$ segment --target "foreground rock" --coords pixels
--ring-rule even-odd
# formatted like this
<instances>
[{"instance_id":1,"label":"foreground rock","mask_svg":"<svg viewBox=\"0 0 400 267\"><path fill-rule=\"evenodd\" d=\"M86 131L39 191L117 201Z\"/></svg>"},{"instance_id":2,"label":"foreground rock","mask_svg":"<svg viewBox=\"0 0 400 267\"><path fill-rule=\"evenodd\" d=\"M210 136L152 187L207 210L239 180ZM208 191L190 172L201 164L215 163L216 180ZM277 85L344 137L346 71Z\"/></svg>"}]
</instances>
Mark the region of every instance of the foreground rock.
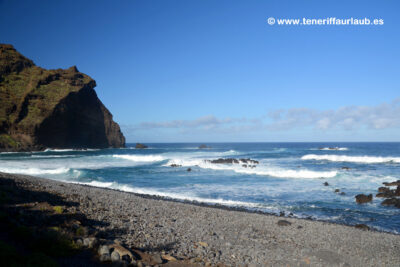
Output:
<instances>
[{"instance_id":1,"label":"foreground rock","mask_svg":"<svg viewBox=\"0 0 400 267\"><path fill-rule=\"evenodd\" d=\"M362 204L366 203L371 202L373 198L372 194L367 195L363 194L360 194L355 196L356 201L358 204Z\"/></svg>"},{"instance_id":2,"label":"foreground rock","mask_svg":"<svg viewBox=\"0 0 400 267\"><path fill-rule=\"evenodd\" d=\"M96 82L88 76L82 73L74 66L67 69L46 70L35 65L32 60L26 58L15 50L13 46L0 43L0 151L20 151L41 150L45 148L93 148L124 147L125 139L118 124L113 121L112 115L98 98L94 89Z\"/></svg>"}]
</instances>

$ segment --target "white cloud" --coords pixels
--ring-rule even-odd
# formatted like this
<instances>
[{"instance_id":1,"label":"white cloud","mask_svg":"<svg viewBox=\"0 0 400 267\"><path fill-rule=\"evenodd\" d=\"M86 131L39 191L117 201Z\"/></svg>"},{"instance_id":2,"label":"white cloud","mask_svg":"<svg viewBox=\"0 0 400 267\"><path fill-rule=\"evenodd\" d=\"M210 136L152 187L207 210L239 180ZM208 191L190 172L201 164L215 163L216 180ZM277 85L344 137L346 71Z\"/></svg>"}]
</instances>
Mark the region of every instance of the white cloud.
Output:
<instances>
[{"instance_id":1,"label":"white cloud","mask_svg":"<svg viewBox=\"0 0 400 267\"><path fill-rule=\"evenodd\" d=\"M302 128L311 128L317 131L324 131L334 129L349 131L367 128L378 130L400 127L400 98L389 103L385 103L375 106L349 106L341 107L335 110L319 110L307 108L298 108L274 110L259 118L218 118L213 115L209 115L190 120L178 120L155 122L145 122L135 125L123 125L122 128L130 132L135 131L163 129L177 129L183 132L191 132L191 130L210 132L228 133L266 131L285 131Z\"/></svg>"}]
</instances>

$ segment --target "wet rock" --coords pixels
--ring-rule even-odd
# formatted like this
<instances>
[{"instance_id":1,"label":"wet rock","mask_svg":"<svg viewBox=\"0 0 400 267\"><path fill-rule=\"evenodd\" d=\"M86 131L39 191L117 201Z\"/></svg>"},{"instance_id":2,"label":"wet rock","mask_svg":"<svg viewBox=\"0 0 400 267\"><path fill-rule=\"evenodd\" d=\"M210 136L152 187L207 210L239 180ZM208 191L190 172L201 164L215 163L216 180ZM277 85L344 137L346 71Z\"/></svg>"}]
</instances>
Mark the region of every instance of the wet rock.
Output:
<instances>
[{"instance_id":1,"label":"wet rock","mask_svg":"<svg viewBox=\"0 0 400 267\"><path fill-rule=\"evenodd\" d=\"M193 170L190 168L187 169L188 173L189 172Z\"/></svg>"},{"instance_id":2,"label":"wet rock","mask_svg":"<svg viewBox=\"0 0 400 267\"><path fill-rule=\"evenodd\" d=\"M223 159L224 158L220 158L215 160L212 160L208 161L214 164L231 164L235 163L238 164L239 162L238 160L233 158L229 158Z\"/></svg>"},{"instance_id":3,"label":"wet rock","mask_svg":"<svg viewBox=\"0 0 400 267\"><path fill-rule=\"evenodd\" d=\"M340 169L344 170L348 170L347 171L352 169L349 167L345 166Z\"/></svg>"},{"instance_id":4,"label":"wet rock","mask_svg":"<svg viewBox=\"0 0 400 267\"><path fill-rule=\"evenodd\" d=\"M248 159L243 158L239 159L231 158L218 158L220 159L212 160L208 160L205 162L209 162L215 164L238 164L240 163L248 165L249 164L253 164L250 166L254 166L255 168L255 164L259 164L259 161L254 160L247 158Z\"/></svg>"},{"instance_id":5,"label":"wet rock","mask_svg":"<svg viewBox=\"0 0 400 267\"><path fill-rule=\"evenodd\" d=\"M391 191L390 188L386 187L379 187L378 190L378 192L383 193L390 192Z\"/></svg>"},{"instance_id":6,"label":"wet rock","mask_svg":"<svg viewBox=\"0 0 400 267\"><path fill-rule=\"evenodd\" d=\"M360 229L366 231L370 230L370 227L364 224L357 224L356 223L355 228Z\"/></svg>"},{"instance_id":7,"label":"wet rock","mask_svg":"<svg viewBox=\"0 0 400 267\"><path fill-rule=\"evenodd\" d=\"M240 162L248 164L259 164L259 161L250 159L251 158L244 159L246 158L243 158L239 159Z\"/></svg>"},{"instance_id":8,"label":"wet rock","mask_svg":"<svg viewBox=\"0 0 400 267\"><path fill-rule=\"evenodd\" d=\"M400 199L396 198L387 198L389 199L385 199L381 204L381 205L386 206L395 206L396 208L400 208Z\"/></svg>"},{"instance_id":9,"label":"wet rock","mask_svg":"<svg viewBox=\"0 0 400 267\"><path fill-rule=\"evenodd\" d=\"M346 193L344 192L340 192L340 195L346 195Z\"/></svg>"},{"instance_id":10,"label":"wet rock","mask_svg":"<svg viewBox=\"0 0 400 267\"><path fill-rule=\"evenodd\" d=\"M328 182L324 182L323 185L325 186L329 186L329 183Z\"/></svg>"},{"instance_id":11,"label":"wet rock","mask_svg":"<svg viewBox=\"0 0 400 267\"><path fill-rule=\"evenodd\" d=\"M334 189L336 190L333 192L338 193L340 192L340 189Z\"/></svg>"},{"instance_id":12,"label":"wet rock","mask_svg":"<svg viewBox=\"0 0 400 267\"><path fill-rule=\"evenodd\" d=\"M171 164L170 167L181 167L182 165L175 164Z\"/></svg>"},{"instance_id":13,"label":"wet rock","mask_svg":"<svg viewBox=\"0 0 400 267\"><path fill-rule=\"evenodd\" d=\"M149 147L145 145L140 143L136 143L136 144L135 148L138 149L145 149Z\"/></svg>"},{"instance_id":14,"label":"wet rock","mask_svg":"<svg viewBox=\"0 0 400 267\"><path fill-rule=\"evenodd\" d=\"M367 195L363 194L360 194L355 196L356 201L358 204L362 204L366 203L371 202L373 198L372 194Z\"/></svg>"},{"instance_id":15,"label":"wet rock","mask_svg":"<svg viewBox=\"0 0 400 267\"><path fill-rule=\"evenodd\" d=\"M205 149L209 148L207 145L203 144L202 144L197 148L201 149Z\"/></svg>"},{"instance_id":16,"label":"wet rock","mask_svg":"<svg viewBox=\"0 0 400 267\"><path fill-rule=\"evenodd\" d=\"M276 223L280 226L290 226L292 223L286 220L280 220Z\"/></svg>"},{"instance_id":17,"label":"wet rock","mask_svg":"<svg viewBox=\"0 0 400 267\"><path fill-rule=\"evenodd\" d=\"M396 180L398 181L390 182L384 182L383 184L386 186L400 186L400 180Z\"/></svg>"}]
</instances>

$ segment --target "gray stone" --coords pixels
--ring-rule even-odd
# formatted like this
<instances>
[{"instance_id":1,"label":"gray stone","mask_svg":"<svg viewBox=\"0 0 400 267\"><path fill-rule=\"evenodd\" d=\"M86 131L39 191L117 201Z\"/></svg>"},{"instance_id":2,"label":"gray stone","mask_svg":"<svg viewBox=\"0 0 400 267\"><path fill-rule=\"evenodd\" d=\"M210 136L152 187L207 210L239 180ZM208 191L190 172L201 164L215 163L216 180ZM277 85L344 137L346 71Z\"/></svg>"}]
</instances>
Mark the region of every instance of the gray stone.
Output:
<instances>
[{"instance_id":1,"label":"gray stone","mask_svg":"<svg viewBox=\"0 0 400 267\"><path fill-rule=\"evenodd\" d=\"M120 256L118 252L114 251L111 253L111 261L115 262L120 260Z\"/></svg>"},{"instance_id":2,"label":"gray stone","mask_svg":"<svg viewBox=\"0 0 400 267\"><path fill-rule=\"evenodd\" d=\"M98 251L99 255L108 254L110 254L110 250L108 246L107 245L103 245L102 247L101 245Z\"/></svg>"},{"instance_id":3,"label":"gray stone","mask_svg":"<svg viewBox=\"0 0 400 267\"><path fill-rule=\"evenodd\" d=\"M100 255L100 261L102 262L111 261L111 258L109 252L108 254L104 254Z\"/></svg>"},{"instance_id":4,"label":"gray stone","mask_svg":"<svg viewBox=\"0 0 400 267\"><path fill-rule=\"evenodd\" d=\"M154 263L158 264L162 264L163 262L163 261L160 255L158 254L156 254L152 256L152 259Z\"/></svg>"},{"instance_id":5,"label":"gray stone","mask_svg":"<svg viewBox=\"0 0 400 267\"><path fill-rule=\"evenodd\" d=\"M96 246L98 242L98 240L94 237L90 237L88 238L84 238L83 241L83 245L89 248L92 248Z\"/></svg>"}]
</instances>

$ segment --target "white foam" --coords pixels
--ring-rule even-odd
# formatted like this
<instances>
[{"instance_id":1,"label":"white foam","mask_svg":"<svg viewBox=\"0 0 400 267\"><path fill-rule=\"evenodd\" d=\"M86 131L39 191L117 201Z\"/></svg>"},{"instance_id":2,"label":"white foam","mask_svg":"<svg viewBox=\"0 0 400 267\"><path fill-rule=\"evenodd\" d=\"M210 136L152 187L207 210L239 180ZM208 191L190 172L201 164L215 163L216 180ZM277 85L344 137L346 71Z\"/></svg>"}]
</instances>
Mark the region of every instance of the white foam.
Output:
<instances>
[{"instance_id":1,"label":"white foam","mask_svg":"<svg viewBox=\"0 0 400 267\"><path fill-rule=\"evenodd\" d=\"M215 199L198 197L196 196L191 196L187 194L181 193L161 192L161 191L145 188L136 188L126 185L121 185L115 182L102 182L98 181L84 182L79 182L67 180L64 180L64 182L70 183L87 185L97 187L114 189L126 192L164 197L172 199L180 200L185 201L194 201L202 203L215 204L219 204L229 206L236 206L254 208L267 208L272 209L277 208L272 206L267 206L263 204L259 203L245 202L240 201L228 200L220 198Z\"/></svg>"},{"instance_id":2,"label":"white foam","mask_svg":"<svg viewBox=\"0 0 400 267\"><path fill-rule=\"evenodd\" d=\"M305 155L300 159L305 160L325 160L337 162L347 162L366 163L400 163L400 157L385 157L363 156L354 156L332 155L323 155L307 154L309 155Z\"/></svg>"},{"instance_id":3,"label":"white foam","mask_svg":"<svg viewBox=\"0 0 400 267\"><path fill-rule=\"evenodd\" d=\"M19 174L34 175L56 174L60 174L69 172L70 169L68 168L60 168L50 169L30 168L4 168L0 167L0 172L11 173Z\"/></svg>"},{"instance_id":4,"label":"white foam","mask_svg":"<svg viewBox=\"0 0 400 267\"><path fill-rule=\"evenodd\" d=\"M324 148L319 148L319 150L323 150L336 151L346 151L349 149L346 147L322 147Z\"/></svg>"},{"instance_id":5,"label":"white foam","mask_svg":"<svg viewBox=\"0 0 400 267\"><path fill-rule=\"evenodd\" d=\"M97 151L100 149L53 149L47 148L49 149L45 149L44 152L73 152L71 151L78 152L95 151Z\"/></svg>"},{"instance_id":6,"label":"white foam","mask_svg":"<svg viewBox=\"0 0 400 267\"><path fill-rule=\"evenodd\" d=\"M158 155L113 155L113 157L118 158L120 158L136 162L152 162L161 161L165 159L162 156Z\"/></svg>"},{"instance_id":7,"label":"white foam","mask_svg":"<svg viewBox=\"0 0 400 267\"><path fill-rule=\"evenodd\" d=\"M243 174L250 174L265 176L269 176L281 178L300 178L304 179L327 178L331 178L337 176L337 171L322 171L300 170L283 169L281 168L267 166L263 166L262 163L258 165L254 168L246 168L242 166L242 163L236 164L217 164L211 163L201 159L191 159L187 160L181 159L174 159L169 161L162 166L169 166L173 164L180 165L184 167L192 166L196 166L207 169L220 170L228 170Z\"/></svg>"}]
</instances>

